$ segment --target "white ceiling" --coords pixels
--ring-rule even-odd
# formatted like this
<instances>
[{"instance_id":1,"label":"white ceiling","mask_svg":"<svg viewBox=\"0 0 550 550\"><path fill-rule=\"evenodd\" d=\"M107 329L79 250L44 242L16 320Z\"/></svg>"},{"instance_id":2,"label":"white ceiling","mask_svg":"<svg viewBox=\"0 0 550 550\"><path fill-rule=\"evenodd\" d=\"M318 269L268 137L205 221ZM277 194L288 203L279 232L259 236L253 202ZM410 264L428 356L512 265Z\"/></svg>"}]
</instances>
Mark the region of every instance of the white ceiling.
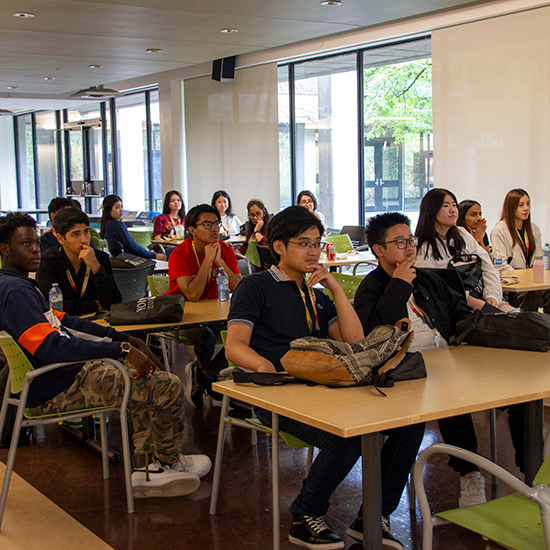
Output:
<instances>
[{"instance_id":1,"label":"white ceiling","mask_svg":"<svg viewBox=\"0 0 550 550\"><path fill-rule=\"evenodd\" d=\"M215 59L264 49L395 20L480 2L468 0L342 0L342 5L333 7L321 6L318 0L17 0L1 0L0 5L0 108L10 108L11 101L3 98L25 97L62 98L75 91L91 86L124 80L210 61ZM32 12L36 17L23 20L12 15L16 12ZM237 28L239 33L221 34L220 28ZM153 54L145 52L149 48L162 48L162 53ZM89 69L90 64L104 65L102 69ZM8 90L7 86L17 86L16 90ZM44 80L45 76L56 80Z\"/></svg>"}]
</instances>

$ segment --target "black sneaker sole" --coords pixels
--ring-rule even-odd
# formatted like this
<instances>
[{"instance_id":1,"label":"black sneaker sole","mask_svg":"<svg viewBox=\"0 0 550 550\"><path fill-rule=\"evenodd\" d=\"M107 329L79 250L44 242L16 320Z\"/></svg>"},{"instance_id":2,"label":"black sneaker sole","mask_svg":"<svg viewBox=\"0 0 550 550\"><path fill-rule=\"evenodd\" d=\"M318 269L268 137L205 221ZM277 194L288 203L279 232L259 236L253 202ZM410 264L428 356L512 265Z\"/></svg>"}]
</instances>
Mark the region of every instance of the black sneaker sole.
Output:
<instances>
[{"instance_id":1,"label":"black sneaker sole","mask_svg":"<svg viewBox=\"0 0 550 550\"><path fill-rule=\"evenodd\" d=\"M294 537L291 535L289 535L289 540L290 542L299 546L313 550L319 549L324 550L336 550L344 548L345 546L344 542L342 541L331 543L310 543Z\"/></svg>"}]
</instances>

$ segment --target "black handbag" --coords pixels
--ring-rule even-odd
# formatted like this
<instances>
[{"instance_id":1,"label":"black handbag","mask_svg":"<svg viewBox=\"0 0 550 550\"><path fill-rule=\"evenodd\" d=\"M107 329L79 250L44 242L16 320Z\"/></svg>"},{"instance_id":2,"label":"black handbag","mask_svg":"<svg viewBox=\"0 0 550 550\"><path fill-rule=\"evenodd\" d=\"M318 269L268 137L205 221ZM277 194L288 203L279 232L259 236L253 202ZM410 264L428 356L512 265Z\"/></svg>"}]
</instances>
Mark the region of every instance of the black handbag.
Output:
<instances>
[{"instance_id":1,"label":"black handbag","mask_svg":"<svg viewBox=\"0 0 550 550\"><path fill-rule=\"evenodd\" d=\"M484 299L483 294L484 287L482 265L481 258L475 254L456 254L449 262L448 267L456 270L459 274L462 280L465 289L474 298Z\"/></svg>"},{"instance_id":2,"label":"black handbag","mask_svg":"<svg viewBox=\"0 0 550 550\"><path fill-rule=\"evenodd\" d=\"M128 302L112 305L109 319L110 325L119 325L169 323L177 323L182 320L185 300L183 296L177 294L152 297L147 297Z\"/></svg>"},{"instance_id":3,"label":"black handbag","mask_svg":"<svg viewBox=\"0 0 550 550\"><path fill-rule=\"evenodd\" d=\"M114 257L112 255L110 259L111 263L111 267L114 269L132 269L145 267L150 266L156 266L154 260L126 253L122 253Z\"/></svg>"},{"instance_id":4,"label":"black handbag","mask_svg":"<svg viewBox=\"0 0 550 550\"><path fill-rule=\"evenodd\" d=\"M550 315L538 312L488 313L478 310L469 318L458 322L456 326L456 337L451 345L458 345L463 342L480 346L521 350L545 352L550 349Z\"/></svg>"}]
</instances>

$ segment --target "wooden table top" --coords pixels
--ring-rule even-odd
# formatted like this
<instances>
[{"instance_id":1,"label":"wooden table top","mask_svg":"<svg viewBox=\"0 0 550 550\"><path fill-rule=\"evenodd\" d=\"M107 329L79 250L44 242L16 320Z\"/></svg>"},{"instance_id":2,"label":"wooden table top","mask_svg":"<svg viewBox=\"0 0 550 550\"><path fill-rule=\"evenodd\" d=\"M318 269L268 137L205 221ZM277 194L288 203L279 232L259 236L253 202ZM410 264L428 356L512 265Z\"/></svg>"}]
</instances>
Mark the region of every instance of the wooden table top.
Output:
<instances>
[{"instance_id":1,"label":"wooden table top","mask_svg":"<svg viewBox=\"0 0 550 550\"><path fill-rule=\"evenodd\" d=\"M351 252L347 254L345 258L341 257L330 261L326 259L326 254L322 254L320 259L319 264L326 267L337 266L351 265L355 265L361 263L367 263L375 265L378 265L378 261L376 257L369 251L363 252Z\"/></svg>"},{"instance_id":2,"label":"wooden table top","mask_svg":"<svg viewBox=\"0 0 550 550\"><path fill-rule=\"evenodd\" d=\"M113 326L117 331L129 333L139 331L143 331L147 332L165 330L176 330L213 322L226 320L229 312L230 301L221 301L212 299L196 302L186 301L182 319L179 323L175 323L128 325L119 325ZM109 323L102 319L94 322L102 326L110 327Z\"/></svg>"},{"instance_id":3,"label":"wooden table top","mask_svg":"<svg viewBox=\"0 0 550 550\"><path fill-rule=\"evenodd\" d=\"M544 270L544 283L533 283L533 268L530 269L521 269L505 271L503 275L508 275L518 277L518 282L513 284L502 283L502 287L504 291L519 292L524 292L536 290L545 290L550 289L550 270Z\"/></svg>"},{"instance_id":4,"label":"wooden table top","mask_svg":"<svg viewBox=\"0 0 550 550\"><path fill-rule=\"evenodd\" d=\"M372 386L345 388L311 387L300 385L274 386L237 385L232 381L214 383L213 390L344 437L360 435L431 420L550 397L550 355L544 353L479 347L466 345L422 352L425 360L428 374L426 379L397 382L393 388L382 388L388 397L381 396Z\"/></svg>"}]
</instances>

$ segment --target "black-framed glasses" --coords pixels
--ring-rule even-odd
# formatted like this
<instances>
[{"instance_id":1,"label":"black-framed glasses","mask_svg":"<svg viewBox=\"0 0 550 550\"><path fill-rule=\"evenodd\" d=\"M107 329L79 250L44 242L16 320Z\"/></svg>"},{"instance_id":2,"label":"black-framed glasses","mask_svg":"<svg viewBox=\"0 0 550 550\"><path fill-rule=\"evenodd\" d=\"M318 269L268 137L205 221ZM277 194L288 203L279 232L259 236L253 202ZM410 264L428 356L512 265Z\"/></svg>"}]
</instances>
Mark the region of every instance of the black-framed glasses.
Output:
<instances>
[{"instance_id":1,"label":"black-framed glasses","mask_svg":"<svg viewBox=\"0 0 550 550\"><path fill-rule=\"evenodd\" d=\"M310 199L308 200L301 200L299 204L300 205L304 206L310 204L315 204L312 202L314 201Z\"/></svg>"},{"instance_id":2,"label":"black-framed glasses","mask_svg":"<svg viewBox=\"0 0 550 550\"><path fill-rule=\"evenodd\" d=\"M306 250L306 248L309 252L312 248L316 250L316 251L320 250L322 242L313 242L315 243L304 241L290 241L290 240L287 242L298 245L301 249Z\"/></svg>"},{"instance_id":3,"label":"black-framed glasses","mask_svg":"<svg viewBox=\"0 0 550 550\"><path fill-rule=\"evenodd\" d=\"M197 223L197 226L202 225L207 230L211 230L213 226L218 229L221 227L222 223L221 221L212 222L210 221L203 221L205 222Z\"/></svg>"},{"instance_id":4,"label":"black-framed glasses","mask_svg":"<svg viewBox=\"0 0 550 550\"><path fill-rule=\"evenodd\" d=\"M257 218L262 216L263 214L262 210L257 212L252 212L249 214L249 218Z\"/></svg>"},{"instance_id":5,"label":"black-framed glasses","mask_svg":"<svg viewBox=\"0 0 550 550\"><path fill-rule=\"evenodd\" d=\"M397 248L400 249L406 249L408 244L409 245L413 248L417 247L418 242L418 238L416 237L412 237L408 239L404 238L400 238L390 241L388 241L384 243L380 243L380 245L384 245L392 243L396 243Z\"/></svg>"}]
</instances>

